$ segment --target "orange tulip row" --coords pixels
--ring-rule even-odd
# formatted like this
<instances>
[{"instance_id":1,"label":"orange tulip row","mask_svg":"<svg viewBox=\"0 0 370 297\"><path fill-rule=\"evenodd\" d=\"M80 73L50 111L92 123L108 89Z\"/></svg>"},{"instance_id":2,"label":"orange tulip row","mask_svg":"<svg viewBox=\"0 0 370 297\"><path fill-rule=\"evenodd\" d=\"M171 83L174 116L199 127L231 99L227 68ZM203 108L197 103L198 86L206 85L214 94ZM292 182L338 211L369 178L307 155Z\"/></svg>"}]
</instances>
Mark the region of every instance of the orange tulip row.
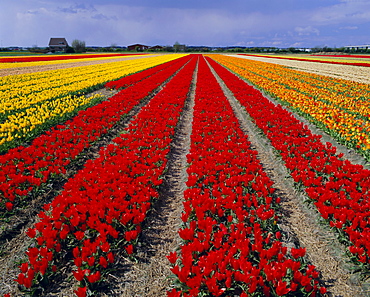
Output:
<instances>
[{"instance_id":1,"label":"orange tulip row","mask_svg":"<svg viewBox=\"0 0 370 297\"><path fill-rule=\"evenodd\" d=\"M280 65L221 55L212 55L212 58L271 95L298 112L302 114L317 125L346 145L359 149L365 156L370 157L370 85L353 82L294 70Z\"/></svg>"}]
</instances>

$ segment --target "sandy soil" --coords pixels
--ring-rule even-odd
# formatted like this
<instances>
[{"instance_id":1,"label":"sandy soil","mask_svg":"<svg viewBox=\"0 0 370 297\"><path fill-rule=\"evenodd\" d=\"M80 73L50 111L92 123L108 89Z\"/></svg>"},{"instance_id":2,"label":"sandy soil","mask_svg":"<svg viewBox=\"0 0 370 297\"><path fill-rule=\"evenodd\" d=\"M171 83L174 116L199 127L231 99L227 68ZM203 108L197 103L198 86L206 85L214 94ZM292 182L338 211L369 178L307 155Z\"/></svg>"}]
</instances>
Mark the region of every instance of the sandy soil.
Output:
<instances>
[{"instance_id":1,"label":"sandy soil","mask_svg":"<svg viewBox=\"0 0 370 297\"><path fill-rule=\"evenodd\" d=\"M284 240L286 245L292 247L297 243L302 247L306 247L308 260L321 272L321 278L329 292L327 296L346 297L351 297L355 296L362 297L369 296L370 292L363 288L358 276L353 274L351 270L352 266L348 261L343 247L337 240L335 235L322 224L320 216L316 210L303 202L308 198L294 188L294 183L292 178L287 178L289 174L281 159L277 157L272 146L269 141L252 121L246 112L223 82L218 78L219 82L228 98L238 118L242 128L248 136L249 140L254 148L258 151L258 157L262 164L266 172L273 182L278 194L281 198L281 203L280 216L283 218L279 225L284 232ZM350 156L354 158L359 156L356 156Z\"/></svg>"},{"instance_id":2,"label":"sandy soil","mask_svg":"<svg viewBox=\"0 0 370 297\"><path fill-rule=\"evenodd\" d=\"M160 190L161 194L159 200L151 212L143 229L144 230L141 238L142 244L138 251L138 255L141 260L139 263L127 263L127 269L126 273L118 276L117 279L121 285L119 289L115 291L115 295L108 295L106 296L135 297L147 296L156 297L162 297L166 296L166 291L171 289L170 270L171 266L166 256L177 249L181 240L178 234L178 230L182 222L181 219L183 197L183 193L186 188L185 183L187 179L186 168L186 156L189 150L193 108L194 104L194 92L196 81L193 79L193 86L184 107L183 113L179 122L180 123L171 146L167 172L165 176L163 185Z\"/></svg>"},{"instance_id":3,"label":"sandy soil","mask_svg":"<svg viewBox=\"0 0 370 297\"><path fill-rule=\"evenodd\" d=\"M108 276L107 283L102 284L104 293L100 292L97 296L166 296L167 290L171 283L167 277L170 273L170 264L167 260L166 256L177 247L179 238L177 232L181 220L182 198L178 193L184 190L180 182L185 179L184 174L186 158L186 154L181 151L187 147L185 143L189 137L189 130L192 101L189 99L181 120L182 125L175 137L171 153L171 158L165 179L165 185L161 192L161 197L148 218L145 230L142 235L143 239L137 253L138 262L131 261L118 254L115 264L115 271ZM26 260L25 252L33 243L24 232L37 222L37 214L42 210L42 206L50 201L61 192L64 183L83 167L86 161L99 157L99 151L101 147L105 147L127 127L129 123L145 104L161 90L166 81L150 95L131 111L107 134L82 153L78 161L68 168L65 177L49 184L50 190L36 198L27 208L27 206L10 219L0 220L0 295L11 292L13 296L23 296L15 281L19 272L18 263ZM42 296L74 296L73 290L77 288L72 276L68 267L64 267L42 294ZM93 92L103 94L108 98L117 92L110 90L103 89ZM151 292L148 295L144 292Z\"/></svg>"},{"instance_id":4,"label":"sandy soil","mask_svg":"<svg viewBox=\"0 0 370 297\"><path fill-rule=\"evenodd\" d=\"M196 78L195 74L192 88L185 106L183 114L172 145L164 184L162 188L160 197L144 224L135 262L118 255L116 259L115 270L110 273L105 287L97 296L118 296L122 297L135 296L166 296L166 291L171 287L170 272L170 265L165 256L178 247L180 239L177 232L181 222L182 203L186 177L186 155L189 151ZM274 150L267 139L262 135L225 85L221 82L223 88L231 103L243 130L247 133L250 141L259 154L259 158L269 176L273 181L282 200L280 213L283 219L280 223L280 227L284 230L284 244L291 247L297 244L307 248L307 259L321 271L323 281L329 291L328 296L343 297L361 297L370 296L363 287L357 276L350 272L351 265L344 254L343 246L339 244L332 232L320 224L320 218L315 209L309 207L302 201L306 198L294 189L292 179L286 178L288 174L280 159L275 156ZM17 296L21 296L13 280L19 271L14 261L18 261L25 256L24 252L31 243L23 233L35 220L35 212L27 212L22 216L18 216L23 220L14 234L0 236L0 285L0 294L9 291L18 292ZM79 163L68 169L66 179L82 168L87 160L97 158L100 147L108 145L114 137L120 133L145 102L134 110L106 136L85 152ZM45 296L73 296L73 290L77 288L68 281L69 274L62 270L57 279L49 286ZM39 200L37 207L41 207L44 202L51 199L56 193L45 193L48 195ZM57 192L62 186L63 180L58 183L50 186ZM354 159L359 157L347 151L348 157ZM10 229L14 222L10 222Z\"/></svg>"}]
</instances>

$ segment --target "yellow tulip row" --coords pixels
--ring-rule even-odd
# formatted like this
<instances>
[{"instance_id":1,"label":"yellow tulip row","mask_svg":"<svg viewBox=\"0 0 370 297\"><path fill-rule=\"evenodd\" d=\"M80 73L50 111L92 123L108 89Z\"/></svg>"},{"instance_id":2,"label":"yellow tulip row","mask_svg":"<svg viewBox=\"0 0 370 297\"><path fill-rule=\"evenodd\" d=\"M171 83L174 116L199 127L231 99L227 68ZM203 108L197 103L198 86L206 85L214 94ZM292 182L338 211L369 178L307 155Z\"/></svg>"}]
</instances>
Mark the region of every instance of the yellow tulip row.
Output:
<instances>
[{"instance_id":1,"label":"yellow tulip row","mask_svg":"<svg viewBox=\"0 0 370 297\"><path fill-rule=\"evenodd\" d=\"M93 61L106 60L123 58L133 56L135 56L135 54L131 54L133 55L122 56L102 57L95 57L92 55L93 56L88 58L74 59L59 60L41 61L25 62L9 63L0 63L0 69L7 69L16 68L29 67L38 66L53 65L60 64L73 63L86 62ZM143 55L140 55L140 57L147 57L151 55L152 54L147 54Z\"/></svg>"},{"instance_id":2,"label":"yellow tulip row","mask_svg":"<svg viewBox=\"0 0 370 297\"><path fill-rule=\"evenodd\" d=\"M18 138L22 138L27 135L38 126L55 117L61 117L66 114L73 111L79 107L85 105L94 99L103 96L99 94L95 94L92 96L88 97L84 95L80 96L67 96L53 100L44 102L40 105L29 108L22 112L17 113L8 117L8 118L5 122L0 124L0 145Z\"/></svg>"},{"instance_id":3,"label":"yellow tulip row","mask_svg":"<svg viewBox=\"0 0 370 297\"><path fill-rule=\"evenodd\" d=\"M342 139L349 141L356 145L363 150L370 150L370 101L369 97L370 86L363 84L311 74L290 69L284 66L221 55L211 55L212 58L260 88L283 101L288 102L291 106L312 117L314 121L332 131Z\"/></svg>"},{"instance_id":4,"label":"yellow tulip row","mask_svg":"<svg viewBox=\"0 0 370 297\"><path fill-rule=\"evenodd\" d=\"M77 92L102 83L122 77L133 73L171 60L180 57L177 55L165 55L157 57L152 57L93 65L33 73L0 77L0 114L8 114L19 109L27 108L32 105L57 96L64 96L74 92Z\"/></svg>"},{"instance_id":5,"label":"yellow tulip row","mask_svg":"<svg viewBox=\"0 0 370 297\"><path fill-rule=\"evenodd\" d=\"M0 121L0 146L17 138L23 138L39 126L55 117L59 117L76 109L88 103L99 95L87 97L82 91L104 83L184 56L183 54L172 54L152 57L86 66L41 72L29 74L0 77L0 117L2 114L2 121Z\"/></svg>"}]
</instances>

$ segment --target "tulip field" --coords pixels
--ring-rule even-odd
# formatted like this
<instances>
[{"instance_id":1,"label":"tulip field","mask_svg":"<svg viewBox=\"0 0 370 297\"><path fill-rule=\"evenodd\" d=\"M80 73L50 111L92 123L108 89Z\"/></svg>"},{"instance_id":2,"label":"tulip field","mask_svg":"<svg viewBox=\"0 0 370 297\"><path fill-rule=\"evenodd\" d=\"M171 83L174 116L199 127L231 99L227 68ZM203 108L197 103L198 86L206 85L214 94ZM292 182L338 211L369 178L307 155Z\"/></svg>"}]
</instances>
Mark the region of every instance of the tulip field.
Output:
<instances>
[{"instance_id":1,"label":"tulip field","mask_svg":"<svg viewBox=\"0 0 370 297\"><path fill-rule=\"evenodd\" d=\"M86 55L29 56L0 58L0 70L17 68L18 74L0 72L0 296L165 296L172 297L251 296L369 296L370 236L370 84L335 78L233 55L199 54ZM315 247L309 236L320 237L301 227L306 223L321 236L329 238L323 247ZM290 213L299 210L308 213L301 221L292 219ZM288 198L298 209L286 209ZM325 263L333 263L337 270L328 271ZM351 67L366 67L364 61Z\"/></svg>"},{"instance_id":2,"label":"tulip field","mask_svg":"<svg viewBox=\"0 0 370 297\"><path fill-rule=\"evenodd\" d=\"M312 62L333 64L344 65L350 65L357 66L370 67L370 62L367 55L316 55L300 57L283 55L272 55L274 56L266 55L256 55L261 57L279 59L284 59L300 61L307 61Z\"/></svg>"}]
</instances>

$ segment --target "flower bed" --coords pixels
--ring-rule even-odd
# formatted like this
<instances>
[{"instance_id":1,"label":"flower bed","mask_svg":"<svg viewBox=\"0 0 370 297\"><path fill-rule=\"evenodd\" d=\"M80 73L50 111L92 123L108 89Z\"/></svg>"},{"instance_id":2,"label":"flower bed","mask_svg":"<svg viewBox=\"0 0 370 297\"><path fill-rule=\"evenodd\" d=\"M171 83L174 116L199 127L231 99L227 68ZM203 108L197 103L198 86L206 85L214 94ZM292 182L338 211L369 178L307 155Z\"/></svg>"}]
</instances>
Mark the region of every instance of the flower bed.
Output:
<instances>
[{"instance_id":1,"label":"flower bed","mask_svg":"<svg viewBox=\"0 0 370 297\"><path fill-rule=\"evenodd\" d=\"M327 57L344 58L362 59L369 59L370 57L370 55L366 55L350 54L333 54L335 55L329 54L312 54L309 56L320 57Z\"/></svg>"},{"instance_id":2,"label":"flower bed","mask_svg":"<svg viewBox=\"0 0 370 297\"><path fill-rule=\"evenodd\" d=\"M369 99L370 91L370 86L367 84L363 84L311 74L294 70L278 65L218 55L212 57L231 70L252 82L255 85L278 99L282 104L287 105L296 112L304 116L316 125L324 130L337 140L347 146L355 149L366 158L370 161L370 103Z\"/></svg>"},{"instance_id":3,"label":"flower bed","mask_svg":"<svg viewBox=\"0 0 370 297\"><path fill-rule=\"evenodd\" d=\"M86 59L87 58L91 59L92 58L100 58L121 57L135 55L144 55L146 54L142 54L138 53L140 54L84 54L72 55L68 54L62 55L40 56L30 56L24 57L26 56L12 57L4 57L0 58L0 63L16 63L14 62L21 63L28 62L45 61L66 60Z\"/></svg>"},{"instance_id":4,"label":"flower bed","mask_svg":"<svg viewBox=\"0 0 370 297\"><path fill-rule=\"evenodd\" d=\"M336 154L336 148L329 143L323 144L320 140L320 136L312 134L310 130L294 117L292 113L284 109L280 105L276 106L255 89L214 61L210 60L210 62L219 75L254 120L257 126L264 132L283 159L293 178L298 185L305 190L307 194L312 200L323 218L327 220L332 227L337 229L343 236L349 246L349 250L360 262L370 264L370 222L369 218L370 210L370 170L366 170L360 165L355 165L343 158L343 154ZM368 264L363 267L368 270Z\"/></svg>"},{"instance_id":5,"label":"flower bed","mask_svg":"<svg viewBox=\"0 0 370 297\"><path fill-rule=\"evenodd\" d=\"M256 157L257 152L251 149L247 136L243 133L228 101L203 58L199 62L190 152L187 157L189 165L187 170L189 177L187 183L188 188L185 192L184 212L182 218L185 226L178 232L183 241L179 254L175 251L167 257L173 265L172 272L177 276L180 286L168 292L168 296L295 296L313 296L320 291L325 292L325 288L319 288L317 280L318 273L312 265L305 266L302 261L306 249L299 248L287 249L280 240L281 235L276 224L277 216L274 209L280 200L273 193L272 182L267 176Z\"/></svg>"},{"instance_id":6,"label":"flower bed","mask_svg":"<svg viewBox=\"0 0 370 297\"><path fill-rule=\"evenodd\" d=\"M63 118L63 114L77 110L90 102L94 98L85 96L85 95L100 88L107 82L179 58L184 55L167 55L169 56L154 57L95 65L27 74L0 77L0 151L4 151L12 147L20 145L21 141L27 140L35 134L35 131L45 130L58 119Z\"/></svg>"},{"instance_id":7,"label":"flower bed","mask_svg":"<svg viewBox=\"0 0 370 297\"><path fill-rule=\"evenodd\" d=\"M0 200L1 210L4 211L4 205L9 210L13 209L13 204L23 199L35 188L40 186L53 176L65 173L65 167L93 142L97 140L116 124L126 114L179 69L179 63L183 63L189 58L185 57L179 61L172 61L164 65L156 66L159 68L148 69L143 73L149 73L149 77L120 92L106 101L79 113L76 117L62 125L56 127L35 139L29 147L20 147L10 150L5 154L0 156L1 169L0 173ZM138 72L129 79L134 82L137 74L138 79L142 79L143 74Z\"/></svg>"},{"instance_id":8,"label":"flower bed","mask_svg":"<svg viewBox=\"0 0 370 297\"><path fill-rule=\"evenodd\" d=\"M29 288L55 271L65 255L71 254L75 267L73 274L76 280L80 282L80 288L75 292L79 296L85 296L88 288L93 289L95 284L100 281L105 270L114 260L113 248L125 249L128 255L132 254L135 243L141 230L141 224L145 219L147 211L150 209L152 200L158 197L157 187L161 184L163 172L166 166L170 144L185 101L187 97L196 63L194 58L143 108L123 134L114 140L115 144L111 144L101 150L99 158L86 164L85 168L68 181L63 192L49 204L45 205L45 211L39 214L40 222L36 223L35 228L28 230L28 235L35 239L36 247L29 249L27 253L29 261L21 265L21 272L18 277L17 282ZM182 66L177 64L177 69Z\"/></svg>"},{"instance_id":9,"label":"flower bed","mask_svg":"<svg viewBox=\"0 0 370 297\"><path fill-rule=\"evenodd\" d=\"M366 61L361 61L357 62L349 59L337 61L333 59L325 59L325 57L334 57L338 58L340 57L345 58L343 57L349 58L347 57L358 58L364 58L362 57L370 58L367 56L349 56L341 55L343 56L331 55L333 56L327 55L322 55L321 58L302 57L283 56L269 55L255 55L241 54L239 55L250 56L254 56L267 58L278 59L283 59L299 61L310 62L324 63L331 64L346 65L355 66L370 67L370 62Z\"/></svg>"}]
</instances>

